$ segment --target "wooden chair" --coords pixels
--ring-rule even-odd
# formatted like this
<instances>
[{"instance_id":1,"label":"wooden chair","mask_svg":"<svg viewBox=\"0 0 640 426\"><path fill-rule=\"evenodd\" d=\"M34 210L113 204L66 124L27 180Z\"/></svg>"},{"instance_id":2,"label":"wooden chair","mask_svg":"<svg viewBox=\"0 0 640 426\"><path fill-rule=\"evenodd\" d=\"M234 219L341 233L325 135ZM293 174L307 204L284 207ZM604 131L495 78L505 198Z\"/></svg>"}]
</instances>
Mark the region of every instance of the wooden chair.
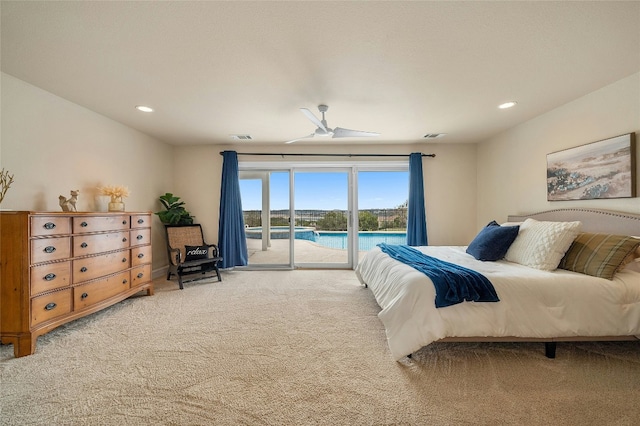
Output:
<instances>
[{"instance_id":1,"label":"wooden chair","mask_svg":"<svg viewBox=\"0 0 640 426\"><path fill-rule=\"evenodd\" d=\"M202 229L200 224L194 224L192 225L165 225L167 245L167 251L169 259L169 267L166 280L170 280L171 275L175 274L178 278L180 289L183 289L183 283L212 277L214 272L220 282L222 280L218 265L222 259L219 255L218 247L214 244L207 244L204 240ZM186 246L208 246L208 254L206 258L191 260L186 260ZM200 277L191 279L187 281L183 281L183 276L197 274L203 275Z\"/></svg>"}]
</instances>

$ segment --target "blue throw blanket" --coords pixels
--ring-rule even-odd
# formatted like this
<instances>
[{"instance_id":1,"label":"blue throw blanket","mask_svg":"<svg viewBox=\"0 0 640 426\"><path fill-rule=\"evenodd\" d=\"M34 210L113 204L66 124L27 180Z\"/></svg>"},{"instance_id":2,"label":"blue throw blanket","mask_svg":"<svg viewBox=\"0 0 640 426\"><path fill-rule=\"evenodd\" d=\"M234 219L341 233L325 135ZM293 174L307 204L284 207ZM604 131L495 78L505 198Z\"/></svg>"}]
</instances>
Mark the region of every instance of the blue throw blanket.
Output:
<instances>
[{"instance_id":1,"label":"blue throw blanket","mask_svg":"<svg viewBox=\"0 0 640 426\"><path fill-rule=\"evenodd\" d=\"M435 304L437 308L449 306L467 301L486 302L497 302L499 299L491 282L483 275L473 270L426 255L417 250L405 245L391 245L382 243L378 245L384 253L395 259L412 267L428 276L434 284L436 292Z\"/></svg>"}]
</instances>

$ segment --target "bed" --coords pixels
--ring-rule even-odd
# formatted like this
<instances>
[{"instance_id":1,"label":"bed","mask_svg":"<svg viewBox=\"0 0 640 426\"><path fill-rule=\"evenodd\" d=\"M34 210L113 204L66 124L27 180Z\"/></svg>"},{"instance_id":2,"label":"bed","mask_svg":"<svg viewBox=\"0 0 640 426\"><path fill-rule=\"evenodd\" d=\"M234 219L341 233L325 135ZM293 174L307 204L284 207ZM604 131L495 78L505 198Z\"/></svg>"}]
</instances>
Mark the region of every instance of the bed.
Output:
<instances>
[{"instance_id":1,"label":"bed","mask_svg":"<svg viewBox=\"0 0 640 426\"><path fill-rule=\"evenodd\" d=\"M354 270L360 282L370 289L381 310L378 315L384 326L390 351L395 360L399 360L432 343L446 341L539 341L545 343L546 355L551 358L555 357L556 342L598 340L640 340L640 247L640 232L640 215L609 211L585 209L559 209L534 214L508 216L508 223L487 225L500 232L517 226L517 232L502 258L495 260L479 260L467 252L479 239L484 230L467 246L429 246L412 248L428 256L478 272L492 283L499 298L498 302L465 301L444 307L435 307L436 291L433 280L415 268L393 258L378 247L368 252ZM564 246L539 246L537 251L556 252L550 264L543 266L518 258L518 250L536 247L531 238L543 239L532 231L546 226L564 227L572 231L561 231ZM609 241L611 236L615 247L624 246L624 253L601 253L604 242L590 252L591 240L599 238ZM608 272L601 274L604 262L594 267L595 258L601 255L609 262L615 255L614 265L607 264ZM592 264L576 266L587 256Z\"/></svg>"}]
</instances>

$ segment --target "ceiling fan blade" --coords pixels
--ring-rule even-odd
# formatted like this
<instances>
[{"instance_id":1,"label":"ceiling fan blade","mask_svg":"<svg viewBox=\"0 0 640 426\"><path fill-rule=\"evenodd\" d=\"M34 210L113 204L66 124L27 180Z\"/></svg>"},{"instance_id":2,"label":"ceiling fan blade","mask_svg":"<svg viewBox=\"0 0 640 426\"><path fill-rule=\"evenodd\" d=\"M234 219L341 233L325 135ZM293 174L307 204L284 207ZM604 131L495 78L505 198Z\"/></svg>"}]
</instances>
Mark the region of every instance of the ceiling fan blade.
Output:
<instances>
[{"instance_id":1,"label":"ceiling fan blade","mask_svg":"<svg viewBox=\"0 0 640 426\"><path fill-rule=\"evenodd\" d=\"M318 127L327 132L327 129L320 119L317 118L309 109L305 108L300 108L301 112L311 121Z\"/></svg>"},{"instance_id":2,"label":"ceiling fan blade","mask_svg":"<svg viewBox=\"0 0 640 426\"><path fill-rule=\"evenodd\" d=\"M354 130L340 128L336 127L333 131L333 138L356 137L376 137L381 134L374 132L369 132Z\"/></svg>"},{"instance_id":3,"label":"ceiling fan blade","mask_svg":"<svg viewBox=\"0 0 640 426\"><path fill-rule=\"evenodd\" d=\"M314 136L313 132L312 134L298 138L285 142L285 144L290 144L300 140L314 137Z\"/></svg>"}]
</instances>

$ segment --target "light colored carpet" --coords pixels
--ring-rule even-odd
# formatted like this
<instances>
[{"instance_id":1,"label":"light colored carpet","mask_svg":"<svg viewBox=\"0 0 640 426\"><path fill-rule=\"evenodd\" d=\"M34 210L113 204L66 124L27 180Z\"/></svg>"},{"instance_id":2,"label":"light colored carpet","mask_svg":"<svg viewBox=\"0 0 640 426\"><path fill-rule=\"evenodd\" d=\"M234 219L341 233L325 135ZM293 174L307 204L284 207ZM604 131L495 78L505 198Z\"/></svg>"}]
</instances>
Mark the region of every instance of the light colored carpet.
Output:
<instances>
[{"instance_id":1,"label":"light colored carpet","mask_svg":"<svg viewBox=\"0 0 640 426\"><path fill-rule=\"evenodd\" d=\"M12 345L0 346L1 378L0 424L7 425L348 425L633 425L640 419L640 345L636 342L559 344L556 360L545 359L542 343L501 343L433 344L416 353L413 359L396 362L389 355L383 328L376 314L380 311L369 290L361 287L352 271L309 271L223 272L223 283L208 281L187 284L182 292L176 284L159 280L154 297L134 297L97 314L67 324L39 338L35 355L14 359Z\"/></svg>"}]
</instances>

